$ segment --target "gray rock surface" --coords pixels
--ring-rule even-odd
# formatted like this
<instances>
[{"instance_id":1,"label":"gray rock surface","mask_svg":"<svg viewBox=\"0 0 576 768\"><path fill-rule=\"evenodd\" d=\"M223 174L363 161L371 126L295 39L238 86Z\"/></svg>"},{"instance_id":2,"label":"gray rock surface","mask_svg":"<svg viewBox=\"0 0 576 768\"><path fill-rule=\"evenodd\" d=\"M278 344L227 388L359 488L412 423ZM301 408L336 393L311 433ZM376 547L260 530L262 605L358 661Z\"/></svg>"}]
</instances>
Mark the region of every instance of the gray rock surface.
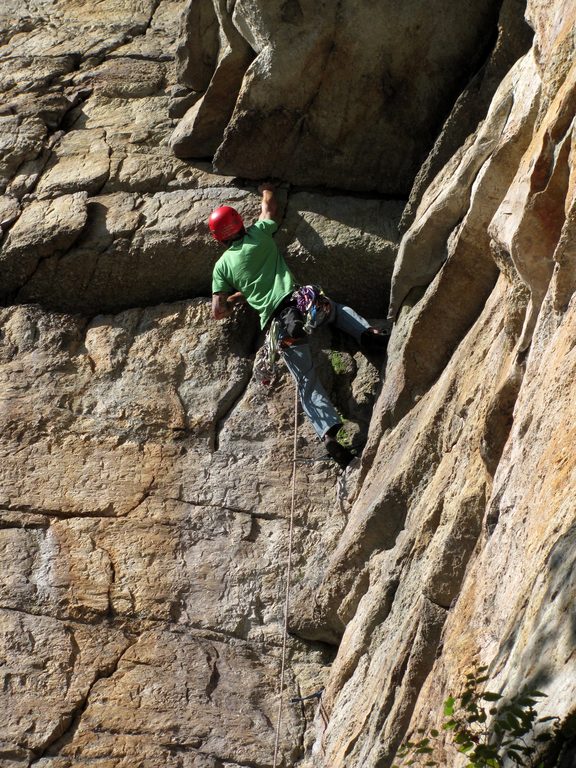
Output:
<instances>
[{"instance_id":1,"label":"gray rock surface","mask_svg":"<svg viewBox=\"0 0 576 768\"><path fill-rule=\"evenodd\" d=\"M189 1L178 50L190 51L180 72L181 83L206 92L182 119L170 142L179 157L204 157L215 152L215 164L219 171L251 179L278 177L299 185L318 185L356 191L377 191L399 197L407 197L413 179L466 80L482 65L495 33L499 3L490 0L464 5L446 2L431 5L415 2L374 4L345 0L336 4L309 0L237 2L231 7L218 0ZM220 39L215 57L214 15L219 21ZM207 84L207 66L217 58L211 81Z\"/></svg>"}]
</instances>

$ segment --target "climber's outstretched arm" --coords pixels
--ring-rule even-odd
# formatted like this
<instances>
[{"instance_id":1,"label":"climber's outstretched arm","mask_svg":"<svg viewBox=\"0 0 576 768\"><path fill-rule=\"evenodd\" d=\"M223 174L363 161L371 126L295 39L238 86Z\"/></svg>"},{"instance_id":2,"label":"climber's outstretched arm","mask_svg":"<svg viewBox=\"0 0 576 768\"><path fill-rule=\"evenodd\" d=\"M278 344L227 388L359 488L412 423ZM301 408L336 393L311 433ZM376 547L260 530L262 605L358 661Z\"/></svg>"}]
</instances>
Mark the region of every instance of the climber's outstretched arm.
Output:
<instances>
[{"instance_id":1,"label":"climber's outstretched arm","mask_svg":"<svg viewBox=\"0 0 576 768\"><path fill-rule=\"evenodd\" d=\"M275 189L273 185L269 183L264 183L259 186L259 191L262 195L261 212L259 219L270 220L277 221L278 213L278 206L275 193Z\"/></svg>"}]
</instances>

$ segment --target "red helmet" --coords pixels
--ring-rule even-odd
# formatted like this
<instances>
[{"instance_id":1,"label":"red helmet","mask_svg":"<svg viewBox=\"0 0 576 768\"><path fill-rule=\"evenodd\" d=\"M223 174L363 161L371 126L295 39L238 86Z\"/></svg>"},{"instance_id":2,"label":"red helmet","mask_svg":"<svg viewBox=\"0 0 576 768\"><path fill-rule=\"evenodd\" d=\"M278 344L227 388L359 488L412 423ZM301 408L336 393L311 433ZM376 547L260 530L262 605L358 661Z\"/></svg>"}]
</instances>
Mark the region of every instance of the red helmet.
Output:
<instances>
[{"instance_id":1,"label":"red helmet","mask_svg":"<svg viewBox=\"0 0 576 768\"><path fill-rule=\"evenodd\" d=\"M210 216L208 222L209 227L212 234L215 239L221 242L229 240L240 233L244 228L243 220L236 210L229 206L221 206L213 211Z\"/></svg>"}]
</instances>

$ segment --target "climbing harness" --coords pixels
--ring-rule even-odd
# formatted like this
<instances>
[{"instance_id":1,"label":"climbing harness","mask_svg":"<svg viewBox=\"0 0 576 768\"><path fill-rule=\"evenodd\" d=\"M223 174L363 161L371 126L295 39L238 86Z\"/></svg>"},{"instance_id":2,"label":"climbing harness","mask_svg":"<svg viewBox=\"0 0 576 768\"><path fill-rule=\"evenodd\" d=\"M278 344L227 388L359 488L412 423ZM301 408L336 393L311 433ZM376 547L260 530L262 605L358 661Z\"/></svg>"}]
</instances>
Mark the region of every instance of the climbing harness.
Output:
<instances>
[{"instance_id":1,"label":"climbing harness","mask_svg":"<svg viewBox=\"0 0 576 768\"><path fill-rule=\"evenodd\" d=\"M290 301L272 321L262 346L256 356L254 367L256 378L263 386L269 386L274 383L278 372L277 366L282 350L294 344L302 343L304 338L328 319L332 310L331 302L321 289L314 285L306 285L300 287L290 295Z\"/></svg>"},{"instance_id":2,"label":"climbing harness","mask_svg":"<svg viewBox=\"0 0 576 768\"><path fill-rule=\"evenodd\" d=\"M285 588L284 617L282 649L279 698L276 729L273 764L273 768L276 768L277 764L283 707L284 683L285 674L288 627L289 602L291 582L292 560L296 482L297 444L298 409L298 394L297 387L295 387L294 410L294 426L291 495L291 502L289 526L288 553Z\"/></svg>"}]
</instances>

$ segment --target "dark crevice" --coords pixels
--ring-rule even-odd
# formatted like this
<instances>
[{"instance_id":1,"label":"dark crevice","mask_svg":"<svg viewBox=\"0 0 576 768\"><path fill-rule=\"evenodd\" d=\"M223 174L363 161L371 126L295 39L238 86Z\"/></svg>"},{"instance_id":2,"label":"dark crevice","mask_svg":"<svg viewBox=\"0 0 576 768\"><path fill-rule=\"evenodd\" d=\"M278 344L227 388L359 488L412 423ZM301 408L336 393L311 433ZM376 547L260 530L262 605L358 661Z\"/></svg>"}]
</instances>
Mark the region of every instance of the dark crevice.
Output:
<instances>
[{"instance_id":1,"label":"dark crevice","mask_svg":"<svg viewBox=\"0 0 576 768\"><path fill-rule=\"evenodd\" d=\"M484 45L484 51L468 77L463 78L454 104L437 129L437 137L415 178L399 227L401 234L405 233L415 219L417 208L425 191L433 179L459 148L463 146L468 135L472 134L480 123L485 118L495 93L505 75L517 60L529 50L532 42L533 32L523 18L527 0L503 0L500 5L498 23L494 24Z\"/></svg>"},{"instance_id":2,"label":"dark crevice","mask_svg":"<svg viewBox=\"0 0 576 768\"><path fill-rule=\"evenodd\" d=\"M214 648L214 656L207 654L207 662L210 669L210 676L205 691L205 695L209 702L212 702L212 696L220 681L220 674L217 663L220 656Z\"/></svg>"},{"instance_id":3,"label":"dark crevice","mask_svg":"<svg viewBox=\"0 0 576 768\"><path fill-rule=\"evenodd\" d=\"M222 643L239 643L250 648L257 649L268 657L273 649L278 651L282 649L282 638L279 632L277 637L268 636L262 640L253 637L249 638L243 633L219 628L209 627L197 621L176 622L162 618L146 617L115 613L111 615L100 613L85 617L67 616L60 616L36 610L24 610L7 605L0 604L0 611L54 621L66 626L78 626L93 628L96 622L101 627L121 631L128 637L141 634L158 628L177 633L185 633L194 640ZM321 641L309 641L289 634L289 645L294 641L300 648L305 647L320 651L330 659L334 658L334 646Z\"/></svg>"},{"instance_id":4,"label":"dark crevice","mask_svg":"<svg viewBox=\"0 0 576 768\"><path fill-rule=\"evenodd\" d=\"M70 512L61 510L41 508L34 507L30 505L3 505L3 510L24 515L31 514L41 515L49 518L68 519L94 518L99 519L117 519L114 513L114 506L110 502L104 509L97 511Z\"/></svg>"},{"instance_id":5,"label":"dark crevice","mask_svg":"<svg viewBox=\"0 0 576 768\"><path fill-rule=\"evenodd\" d=\"M459 77L454 83L452 97L443 114L439 115L434 132L437 136L452 110L457 99L474 80L479 79L486 68L498 38L498 18L504 0L500 0L493 10L490 22L486 24L486 30L483 40L479 41L476 51L469 57L468 66L462 68L459 72Z\"/></svg>"},{"instance_id":6,"label":"dark crevice","mask_svg":"<svg viewBox=\"0 0 576 768\"><path fill-rule=\"evenodd\" d=\"M244 515L252 519L257 525L259 520L285 522L286 519L284 515L258 511L254 509L245 509L234 507L224 504L204 502L199 500L187 499L180 495L173 497L163 497L165 501L176 501L184 504L203 509L217 509L234 514ZM294 524L299 530L312 532L319 529L311 525L306 525L297 519ZM321 527L322 523L317 524ZM330 462L330 459L325 460Z\"/></svg>"},{"instance_id":7,"label":"dark crevice","mask_svg":"<svg viewBox=\"0 0 576 768\"><path fill-rule=\"evenodd\" d=\"M251 379L251 375L231 388L222 399L217 412L214 417L214 424L211 445L211 449L214 453L219 451L219 442L220 434L227 420L231 415L244 397Z\"/></svg>"},{"instance_id":8,"label":"dark crevice","mask_svg":"<svg viewBox=\"0 0 576 768\"><path fill-rule=\"evenodd\" d=\"M0 530L13 530L17 529L28 530L44 530L50 527L51 521L46 517L43 521L36 520L28 521L24 519L22 520L16 520L12 519L8 521L2 518L2 514L3 510L0 510Z\"/></svg>"},{"instance_id":9,"label":"dark crevice","mask_svg":"<svg viewBox=\"0 0 576 768\"><path fill-rule=\"evenodd\" d=\"M493 477L498 466L514 421L514 410L523 379L524 366L518 365L494 395L488 407L480 447L480 454L488 472Z\"/></svg>"},{"instance_id":10,"label":"dark crevice","mask_svg":"<svg viewBox=\"0 0 576 768\"><path fill-rule=\"evenodd\" d=\"M106 57L112 60L129 59L139 61L166 62L173 62L173 56L168 53L164 55L158 56L134 53L128 53L117 56L111 55L113 56Z\"/></svg>"}]
</instances>

